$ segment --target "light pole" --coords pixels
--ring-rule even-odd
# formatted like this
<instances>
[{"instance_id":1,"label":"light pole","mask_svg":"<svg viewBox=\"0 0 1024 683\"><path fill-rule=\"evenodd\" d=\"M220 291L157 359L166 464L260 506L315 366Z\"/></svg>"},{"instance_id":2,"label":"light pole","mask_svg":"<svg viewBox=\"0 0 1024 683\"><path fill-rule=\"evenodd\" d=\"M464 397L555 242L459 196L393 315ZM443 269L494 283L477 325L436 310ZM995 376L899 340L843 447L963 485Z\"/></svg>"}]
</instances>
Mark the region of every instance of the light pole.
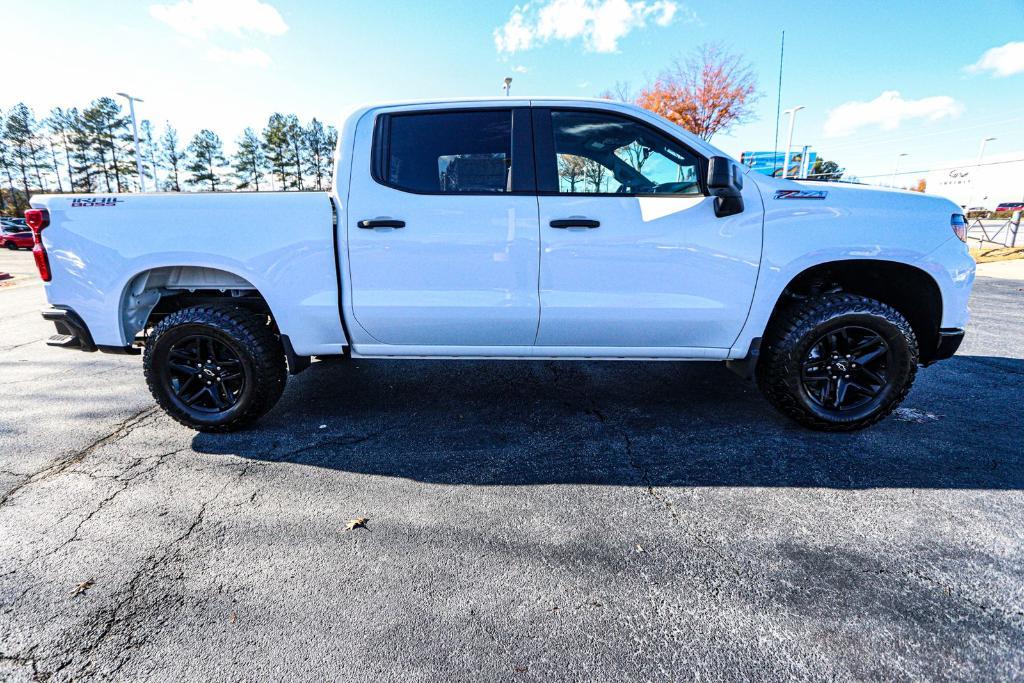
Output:
<instances>
[{"instance_id":1,"label":"light pole","mask_svg":"<svg viewBox=\"0 0 1024 683\"><path fill-rule=\"evenodd\" d=\"M143 175L142 157L140 152L139 143L138 131L134 106L135 101L143 102L143 100L122 92L116 94L127 99L129 103L131 120L132 120L133 135L136 165L139 178L140 192L146 192L144 173Z\"/></svg>"},{"instance_id":2,"label":"light pole","mask_svg":"<svg viewBox=\"0 0 1024 683\"><path fill-rule=\"evenodd\" d=\"M998 139L994 137L988 137L981 140L980 147L974 170L975 171L971 178L970 196L967 208L969 210L974 202L974 198L978 175L980 175L980 168L985 150L988 142Z\"/></svg>"},{"instance_id":3,"label":"light pole","mask_svg":"<svg viewBox=\"0 0 1024 683\"><path fill-rule=\"evenodd\" d=\"M802 104L787 110L783 113L790 115L786 149L784 159L784 163L782 177L784 179L788 177L790 158L795 121L795 116L798 111L805 108Z\"/></svg>"},{"instance_id":4,"label":"light pole","mask_svg":"<svg viewBox=\"0 0 1024 683\"><path fill-rule=\"evenodd\" d=\"M505 95L509 97L511 85L513 78L509 77L504 78L504 83L503 90L505 91Z\"/></svg>"},{"instance_id":5,"label":"light pole","mask_svg":"<svg viewBox=\"0 0 1024 683\"><path fill-rule=\"evenodd\" d=\"M908 153L899 153L896 158L894 166L894 170L891 179L890 183L890 187L895 187L895 181L898 171L901 159L909 155Z\"/></svg>"},{"instance_id":6,"label":"light pole","mask_svg":"<svg viewBox=\"0 0 1024 683\"><path fill-rule=\"evenodd\" d=\"M809 156L810 146L805 144L802 149L801 164L799 177L806 180L809 176L810 164L810 158Z\"/></svg>"}]
</instances>

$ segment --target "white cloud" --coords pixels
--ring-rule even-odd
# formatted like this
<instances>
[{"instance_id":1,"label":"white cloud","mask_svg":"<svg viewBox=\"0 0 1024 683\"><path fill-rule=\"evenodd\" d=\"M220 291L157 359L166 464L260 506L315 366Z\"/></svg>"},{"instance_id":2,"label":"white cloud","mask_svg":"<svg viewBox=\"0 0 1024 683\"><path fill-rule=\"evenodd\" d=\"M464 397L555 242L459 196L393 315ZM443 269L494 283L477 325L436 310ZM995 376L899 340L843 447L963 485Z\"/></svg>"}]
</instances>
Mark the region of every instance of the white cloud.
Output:
<instances>
[{"instance_id":1,"label":"white cloud","mask_svg":"<svg viewBox=\"0 0 1024 683\"><path fill-rule=\"evenodd\" d=\"M1024 42L1009 42L1004 45L987 50L977 62L967 67L966 70L970 72L990 71L996 77L1004 77L1024 72Z\"/></svg>"},{"instance_id":2,"label":"white cloud","mask_svg":"<svg viewBox=\"0 0 1024 683\"><path fill-rule=\"evenodd\" d=\"M261 68L267 67L271 62L270 56L262 50L255 48L245 48L237 50L230 50L218 47L212 47L206 51L206 57L211 61L232 64L240 66L253 66Z\"/></svg>"},{"instance_id":3,"label":"white cloud","mask_svg":"<svg viewBox=\"0 0 1024 683\"><path fill-rule=\"evenodd\" d=\"M566 40L582 38L586 50L598 52L616 52L618 41L634 30L647 26L649 22L662 27L670 24L681 9L675 0L547 0L539 5L516 6L505 24L493 32L497 51L511 53L527 50L553 39Z\"/></svg>"},{"instance_id":4,"label":"white cloud","mask_svg":"<svg viewBox=\"0 0 1024 683\"><path fill-rule=\"evenodd\" d=\"M517 65L512 68L512 72L523 74L528 72L528 68L524 66L520 65Z\"/></svg>"},{"instance_id":5,"label":"white cloud","mask_svg":"<svg viewBox=\"0 0 1024 683\"><path fill-rule=\"evenodd\" d=\"M913 100L904 99L898 91L885 91L871 102L851 101L830 110L824 126L824 134L828 137L839 137L849 135L862 128L876 126L884 130L894 130L906 121L920 119L931 121L957 117L964 111L964 105L948 96L936 96Z\"/></svg>"},{"instance_id":6,"label":"white cloud","mask_svg":"<svg viewBox=\"0 0 1024 683\"><path fill-rule=\"evenodd\" d=\"M258 0L180 0L176 3L164 5L158 4L151 5L149 9L151 16L167 24L179 32L199 39L209 33L224 32L239 36L246 32L255 34L280 35L287 31L288 27L281 15L272 5Z\"/></svg>"}]
</instances>

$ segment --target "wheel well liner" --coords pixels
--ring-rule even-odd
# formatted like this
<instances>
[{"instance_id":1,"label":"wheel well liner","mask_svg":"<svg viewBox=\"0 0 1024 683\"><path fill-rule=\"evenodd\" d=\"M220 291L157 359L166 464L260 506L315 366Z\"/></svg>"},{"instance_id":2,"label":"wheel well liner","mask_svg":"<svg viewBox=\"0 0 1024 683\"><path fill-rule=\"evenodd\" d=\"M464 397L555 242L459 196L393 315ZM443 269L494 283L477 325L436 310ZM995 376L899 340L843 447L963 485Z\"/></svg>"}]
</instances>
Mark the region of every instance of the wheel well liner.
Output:
<instances>
[{"instance_id":1,"label":"wheel well liner","mask_svg":"<svg viewBox=\"0 0 1024 683\"><path fill-rule=\"evenodd\" d=\"M139 332L155 325L166 316L188 306L228 301L237 306L268 315L273 322L273 315L266 300L256 287L246 279L231 272L215 268L192 266L166 266L149 269L137 274L130 280L123 293L121 309L121 321L126 339L130 342Z\"/></svg>"},{"instance_id":2,"label":"wheel well liner","mask_svg":"<svg viewBox=\"0 0 1024 683\"><path fill-rule=\"evenodd\" d=\"M869 297L890 305L908 319L918 340L921 363L927 364L935 353L939 340L942 315L942 296L938 284L926 271L908 264L892 261L865 259L854 259L822 263L806 269L791 280L776 305L769 324L774 320L780 308L794 299L832 291L840 291Z\"/></svg>"}]
</instances>

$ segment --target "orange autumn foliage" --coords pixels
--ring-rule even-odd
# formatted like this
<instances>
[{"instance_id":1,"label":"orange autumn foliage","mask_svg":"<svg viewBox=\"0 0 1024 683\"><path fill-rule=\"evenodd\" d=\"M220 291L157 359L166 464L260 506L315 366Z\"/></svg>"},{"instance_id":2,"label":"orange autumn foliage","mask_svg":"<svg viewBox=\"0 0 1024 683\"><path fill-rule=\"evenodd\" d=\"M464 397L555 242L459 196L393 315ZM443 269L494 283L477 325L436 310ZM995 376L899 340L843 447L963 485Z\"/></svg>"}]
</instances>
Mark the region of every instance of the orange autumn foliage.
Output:
<instances>
[{"instance_id":1,"label":"orange autumn foliage","mask_svg":"<svg viewBox=\"0 0 1024 683\"><path fill-rule=\"evenodd\" d=\"M717 45L703 45L684 61L677 61L639 94L637 104L685 128L707 141L716 133L727 131L731 126L751 120L753 112L753 103L758 99L756 79L751 68L740 56L728 53Z\"/></svg>"}]
</instances>

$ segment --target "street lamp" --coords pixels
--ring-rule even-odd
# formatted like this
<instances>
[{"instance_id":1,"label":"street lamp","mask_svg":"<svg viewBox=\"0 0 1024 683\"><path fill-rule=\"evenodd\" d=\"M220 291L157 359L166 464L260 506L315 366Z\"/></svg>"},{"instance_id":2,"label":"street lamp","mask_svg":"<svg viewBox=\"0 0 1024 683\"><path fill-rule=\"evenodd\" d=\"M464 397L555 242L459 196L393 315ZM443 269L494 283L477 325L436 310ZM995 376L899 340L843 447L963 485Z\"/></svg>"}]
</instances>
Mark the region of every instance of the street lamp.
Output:
<instances>
[{"instance_id":1,"label":"street lamp","mask_svg":"<svg viewBox=\"0 0 1024 683\"><path fill-rule=\"evenodd\" d=\"M504 83L503 90L505 91L505 95L509 97L511 85L513 78L509 77L504 78Z\"/></svg>"},{"instance_id":2,"label":"street lamp","mask_svg":"<svg viewBox=\"0 0 1024 683\"><path fill-rule=\"evenodd\" d=\"M132 96L126 93L121 92L116 94L127 99L129 104L132 123L136 165L139 178L140 192L146 192L142 163L142 157L140 152L138 132L134 104L136 101L143 102L143 100Z\"/></svg>"},{"instance_id":3,"label":"street lamp","mask_svg":"<svg viewBox=\"0 0 1024 683\"><path fill-rule=\"evenodd\" d=\"M788 136L784 160L784 165L782 175L783 179L787 178L789 169L790 157L795 120L795 116L798 111L805 108L803 104L786 110L784 113L790 115L788 131Z\"/></svg>"},{"instance_id":4,"label":"street lamp","mask_svg":"<svg viewBox=\"0 0 1024 683\"><path fill-rule=\"evenodd\" d=\"M988 142L998 139L994 137L988 137L981 140L979 151L975 166L975 171L971 178L970 189L970 197L967 209L973 208L971 206L974 202L974 197L976 188L977 178L980 174L980 168L985 150Z\"/></svg>"},{"instance_id":5,"label":"street lamp","mask_svg":"<svg viewBox=\"0 0 1024 683\"><path fill-rule=\"evenodd\" d=\"M895 187L895 182L899 167L900 161L903 157L909 156L909 153L899 153L896 158L894 166L894 170L891 178L890 187Z\"/></svg>"}]
</instances>

